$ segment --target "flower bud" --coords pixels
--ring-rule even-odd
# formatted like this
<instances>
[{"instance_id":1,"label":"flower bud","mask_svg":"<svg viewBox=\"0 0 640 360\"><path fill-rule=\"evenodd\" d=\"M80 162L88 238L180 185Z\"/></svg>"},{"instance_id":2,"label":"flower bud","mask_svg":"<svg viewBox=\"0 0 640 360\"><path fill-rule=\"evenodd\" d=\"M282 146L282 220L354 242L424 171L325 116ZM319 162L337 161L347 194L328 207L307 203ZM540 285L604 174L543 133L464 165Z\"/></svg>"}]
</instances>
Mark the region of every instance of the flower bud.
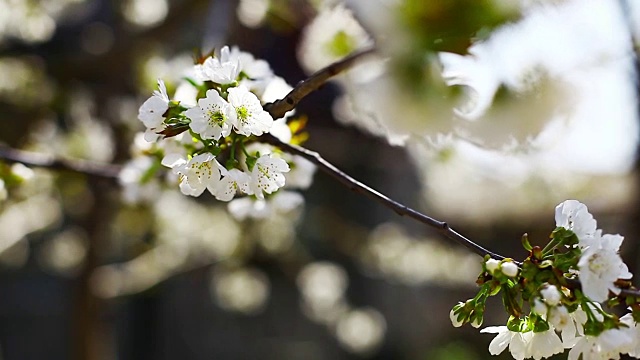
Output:
<instances>
[{"instance_id":1,"label":"flower bud","mask_svg":"<svg viewBox=\"0 0 640 360\"><path fill-rule=\"evenodd\" d=\"M485 266L487 270L489 273L493 274L495 270L499 267L500 263L501 262L497 260L491 258L486 261Z\"/></svg>"},{"instance_id":2,"label":"flower bud","mask_svg":"<svg viewBox=\"0 0 640 360\"><path fill-rule=\"evenodd\" d=\"M547 313L547 309L548 309L544 302L539 299L540 298L535 298L534 300L533 311L538 314L544 317Z\"/></svg>"},{"instance_id":3,"label":"flower bud","mask_svg":"<svg viewBox=\"0 0 640 360\"><path fill-rule=\"evenodd\" d=\"M483 317L481 316L475 316L473 320L471 322L471 326L475 327L473 328L478 328L482 325L483 319Z\"/></svg>"},{"instance_id":4,"label":"flower bud","mask_svg":"<svg viewBox=\"0 0 640 360\"><path fill-rule=\"evenodd\" d=\"M460 308L459 307L457 304L450 312L450 319L454 327L460 327L463 325L464 321L460 320L458 320L460 312L456 313L456 310Z\"/></svg>"},{"instance_id":5,"label":"flower bud","mask_svg":"<svg viewBox=\"0 0 640 360\"><path fill-rule=\"evenodd\" d=\"M501 270L503 274L509 277L515 277L518 273L518 268L516 264L512 262L508 261L509 262L503 262L501 265Z\"/></svg>"},{"instance_id":6,"label":"flower bud","mask_svg":"<svg viewBox=\"0 0 640 360\"><path fill-rule=\"evenodd\" d=\"M540 292L545 302L550 306L555 306L559 304L561 299L561 294L557 287L553 285L548 285L547 287L543 288Z\"/></svg>"}]
</instances>

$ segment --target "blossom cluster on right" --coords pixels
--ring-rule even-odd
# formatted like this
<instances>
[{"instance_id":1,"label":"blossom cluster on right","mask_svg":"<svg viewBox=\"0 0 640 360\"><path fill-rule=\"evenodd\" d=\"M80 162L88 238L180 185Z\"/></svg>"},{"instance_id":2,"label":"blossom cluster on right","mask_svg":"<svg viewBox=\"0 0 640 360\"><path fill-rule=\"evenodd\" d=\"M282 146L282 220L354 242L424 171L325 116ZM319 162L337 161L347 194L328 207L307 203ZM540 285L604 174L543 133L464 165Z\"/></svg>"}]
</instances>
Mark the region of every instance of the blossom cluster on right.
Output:
<instances>
[{"instance_id":1,"label":"blossom cluster on right","mask_svg":"<svg viewBox=\"0 0 640 360\"><path fill-rule=\"evenodd\" d=\"M529 255L521 264L509 258L500 260L486 257L478 281L481 289L474 298L457 304L450 312L451 322L457 327L469 322L474 328L482 325L486 299L491 296L501 294L506 312L511 316L506 325L486 327L480 332L497 334L488 347L491 355L498 355L508 348L512 356L518 360L528 358L539 359L546 358L570 349L568 356L570 360L619 359L621 354L626 354L640 359L640 293L629 281L632 276L619 254L623 239L621 235L604 234L585 205L575 200L567 200L556 207L555 218L557 227L551 234L549 243L545 247L531 246L525 234L522 245L529 251ZM616 306L625 308L629 311L622 318L611 311ZM528 313L524 311L524 304L528 303Z\"/></svg>"}]
</instances>

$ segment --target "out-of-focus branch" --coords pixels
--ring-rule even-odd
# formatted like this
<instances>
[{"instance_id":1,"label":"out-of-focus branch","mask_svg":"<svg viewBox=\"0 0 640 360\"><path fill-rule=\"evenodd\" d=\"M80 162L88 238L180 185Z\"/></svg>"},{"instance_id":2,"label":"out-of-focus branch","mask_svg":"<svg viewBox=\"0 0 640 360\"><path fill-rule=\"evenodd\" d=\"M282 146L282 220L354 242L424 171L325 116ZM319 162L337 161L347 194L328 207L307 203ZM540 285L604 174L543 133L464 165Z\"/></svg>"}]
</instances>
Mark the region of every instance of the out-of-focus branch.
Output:
<instances>
[{"instance_id":1,"label":"out-of-focus branch","mask_svg":"<svg viewBox=\"0 0 640 360\"><path fill-rule=\"evenodd\" d=\"M504 259L505 257L490 251L477 244L454 230L445 222L437 220L402 204L392 199L348 175L326 160L318 153L301 147L283 142L270 134L266 134L262 139L266 142L279 148L286 152L300 156L312 162L323 171L334 178L354 192L364 195L385 206L393 210L398 214L402 216L407 216L431 227L435 229L446 237L468 248L468 249L481 256L489 255L493 258L498 259Z\"/></svg>"},{"instance_id":2,"label":"out-of-focus branch","mask_svg":"<svg viewBox=\"0 0 640 360\"><path fill-rule=\"evenodd\" d=\"M362 58L375 52L375 48L369 48L353 54L320 70L313 74L308 78L299 82L284 98L264 105L264 109L275 119L283 117L287 112L291 110L305 97L322 86L331 78L353 66L358 61Z\"/></svg>"},{"instance_id":3,"label":"out-of-focus branch","mask_svg":"<svg viewBox=\"0 0 640 360\"><path fill-rule=\"evenodd\" d=\"M34 167L46 168L51 170L68 171L95 177L116 179L121 169L119 165L100 163L84 160L74 159L62 159L49 155L19 150L4 145L0 145L0 159L11 162L15 162Z\"/></svg>"},{"instance_id":4,"label":"out-of-focus branch","mask_svg":"<svg viewBox=\"0 0 640 360\"><path fill-rule=\"evenodd\" d=\"M302 147L285 143L270 134L266 134L261 140L282 149L286 152L299 155L317 165L320 169L340 182L351 190L364 195L390 208L402 216L407 216L436 229L446 237L466 247L472 251L482 256L488 255L496 259L504 259L505 257L494 253L484 248L450 228L446 222L437 220L395 201L383 194L351 177L320 156L317 152L311 151ZM351 55L320 70L306 79L301 81L282 99L264 105L265 111L269 112L274 119L280 118L295 107L304 97L316 90L334 76L348 69L362 58L374 52L376 48L370 48Z\"/></svg>"}]
</instances>

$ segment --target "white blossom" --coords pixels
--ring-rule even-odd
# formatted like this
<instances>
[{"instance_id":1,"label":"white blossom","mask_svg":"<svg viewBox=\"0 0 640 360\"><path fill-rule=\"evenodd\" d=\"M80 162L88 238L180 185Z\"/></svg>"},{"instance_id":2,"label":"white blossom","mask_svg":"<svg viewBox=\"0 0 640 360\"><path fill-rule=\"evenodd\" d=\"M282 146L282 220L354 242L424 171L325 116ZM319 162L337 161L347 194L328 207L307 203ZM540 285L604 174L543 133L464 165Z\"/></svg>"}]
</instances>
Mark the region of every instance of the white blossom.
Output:
<instances>
[{"instance_id":1,"label":"white blossom","mask_svg":"<svg viewBox=\"0 0 640 360\"><path fill-rule=\"evenodd\" d=\"M526 358L531 357L536 360L549 357L558 353L562 353L564 349L562 342L552 327L550 330L539 332L533 332L529 341L527 344Z\"/></svg>"},{"instance_id":2,"label":"white blossom","mask_svg":"<svg viewBox=\"0 0 640 360\"><path fill-rule=\"evenodd\" d=\"M586 205L576 200L567 200L557 206L555 210L556 227L562 227L575 233L579 240L582 247L588 246L593 240L597 233L597 222L589 212Z\"/></svg>"},{"instance_id":3,"label":"white blossom","mask_svg":"<svg viewBox=\"0 0 640 360\"><path fill-rule=\"evenodd\" d=\"M629 333L620 329L607 329L597 336L586 336L580 337L576 343L569 352L568 356L568 360L577 360L582 355L582 360L598 360L619 359L619 355L628 351L632 347L633 340Z\"/></svg>"},{"instance_id":4,"label":"white blossom","mask_svg":"<svg viewBox=\"0 0 640 360\"><path fill-rule=\"evenodd\" d=\"M230 114L230 120L237 132L238 133L246 136L255 135L260 135L269 131L273 123L273 119L269 113L263 110L262 106L258 98L244 86L237 86L239 87L230 88L228 92L228 100L233 108Z\"/></svg>"},{"instance_id":5,"label":"white blossom","mask_svg":"<svg viewBox=\"0 0 640 360\"><path fill-rule=\"evenodd\" d=\"M575 335L575 325L566 307L561 305L562 306L555 306L549 309L546 320L558 331L562 331L569 326L573 325L572 329Z\"/></svg>"},{"instance_id":6,"label":"white blossom","mask_svg":"<svg viewBox=\"0 0 640 360\"><path fill-rule=\"evenodd\" d=\"M494 326L485 328L480 331L482 333L497 333L496 337L492 340L489 346L489 352L493 355L500 355L508 346L511 354L516 360L521 360L528 357L528 345L533 335L532 331L523 333L510 331L506 326Z\"/></svg>"},{"instance_id":7,"label":"white blossom","mask_svg":"<svg viewBox=\"0 0 640 360\"><path fill-rule=\"evenodd\" d=\"M198 100L198 105L187 110L184 114L192 120L189 125L192 130L200 135L204 139L210 139L217 140L221 137L226 137L231 133L232 127L229 117L232 110L230 104L220 96L216 89L211 89L206 92L206 97Z\"/></svg>"},{"instance_id":8,"label":"white blossom","mask_svg":"<svg viewBox=\"0 0 640 360\"><path fill-rule=\"evenodd\" d=\"M572 348L579 340L584 334L584 330L583 326L586 322L588 318L586 313L582 308L578 308L573 312L568 314L570 320L564 323L564 328L557 326L557 329L561 330L561 335L564 348ZM550 314L549 317L550 323L554 314ZM601 314L595 312L596 316ZM591 306L590 307L597 310L595 307ZM554 324L554 326L558 325L559 324Z\"/></svg>"},{"instance_id":9,"label":"white blossom","mask_svg":"<svg viewBox=\"0 0 640 360\"><path fill-rule=\"evenodd\" d=\"M270 154L266 154L257 159L252 172L250 185L254 193L259 199L264 197L263 192L270 194L276 191L285 185L285 178L283 173L290 171L289 166L283 159L274 157Z\"/></svg>"},{"instance_id":10,"label":"white blossom","mask_svg":"<svg viewBox=\"0 0 640 360\"><path fill-rule=\"evenodd\" d=\"M277 138L281 141L286 143L290 143L292 139L292 133L286 121L288 121L284 117L273 121L273 123L269 131L270 134Z\"/></svg>"},{"instance_id":11,"label":"white blossom","mask_svg":"<svg viewBox=\"0 0 640 360\"><path fill-rule=\"evenodd\" d=\"M593 300L599 302L605 301L608 297L609 290L616 294L620 293L620 289L613 284L618 278L627 279L633 277L622 260L618 253L623 237L619 235L604 234L596 243L585 250L578 261L579 277L584 294Z\"/></svg>"},{"instance_id":12,"label":"white blossom","mask_svg":"<svg viewBox=\"0 0 640 360\"><path fill-rule=\"evenodd\" d=\"M241 170L235 169L227 170L223 168L222 171L222 178L216 187L215 195L218 200L225 201L230 201L236 194L238 190L246 194L253 194L249 186L250 176Z\"/></svg>"},{"instance_id":13,"label":"white blossom","mask_svg":"<svg viewBox=\"0 0 640 360\"><path fill-rule=\"evenodd\" d=\"M453 111L459 116L467 120L475 120L482 116L492 104L494 96L500 85L500 79L493 68L494 64L488 61L484 53L486 51L483 47L474 46L469 49L470 55L466 56L444 52L439 54L439 59L443 67L442 76L448 86L465 86L469 93L469 103L465 104L464 108L457 108Z\"/></svg>"},{"instance_id":14,"label":"white blossom","mask_svg":"<svg viewBox=\"0 0 640 360\"><path fill-rule=\"evenodd\" d=\"M229 47L226 46L221 49L219 58L217 57L210 57L205 60L203 64L194 65L195 74L197 79L201 81L211 81L220 84L229 84L235 82L240 72L240 59L231 57Z\"/></svg>"},{"instance_id":15,"label":"white blossom","mask_svg":"<svg viewBox=\"0 0 640 360\"><path fill-rule=\"evenodd\" d=\"M628 326L626 329L620 328L628 334L632 341L629 348L627 350L628 355L635 358L640 358L640 328L636 322L635 322L631 313L627 313L619 319L624 324Z\"/></svg>"},{"instance_id":16,"label":"white blossom","mask_svg":"<svg viewBox=\"0 0 640 360\"><path fill-rule=\"evenodd\" d=\"M216 187L220 180L220 165L212 154L208 153L204 153L195 156L187 162L185 160L174 162L173 171L180 175L180 189L183 194L194 196L200 196L206 188L214 196L216 192Z\"/></svg>"},{"instance_id":17,"label":"white blossom","mask_svg":"<svg viewBox=\"0 0 640 360\"><path fill-rule=\"evenodd\" d=\"M155 129L161 126L164 120L163 114L167 111L169 104L169 96L168 98L166 87L163 80L158 79L158 84L159 90L154 91L153 95L143 103L139 109L138 117L148 129Z\"/></svg>"}]
</instances>

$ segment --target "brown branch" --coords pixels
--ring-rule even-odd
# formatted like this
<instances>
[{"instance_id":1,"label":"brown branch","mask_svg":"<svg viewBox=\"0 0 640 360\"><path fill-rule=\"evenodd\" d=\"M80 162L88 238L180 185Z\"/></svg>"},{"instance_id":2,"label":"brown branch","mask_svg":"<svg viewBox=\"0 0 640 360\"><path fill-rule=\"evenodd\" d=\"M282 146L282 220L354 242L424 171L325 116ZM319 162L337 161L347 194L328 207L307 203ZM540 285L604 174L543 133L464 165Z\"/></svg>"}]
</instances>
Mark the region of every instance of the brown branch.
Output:
<instances>
[{"instance_id":1,"label":"brown branch","mask_svg":"<svg viewBox=\"0 0 640 360\"><path fill-rule=\"evenodd\" d=\"M12 162L21 163L30 166L62 171L69 171L95 177L104 178L116 179L121 169L119 165L100 163L84 160L61 159L50 155L42 154L14 149L4 145L0 145L0 159Z\"/></svg>"},{"instance_id":2,"label":"brown branch","mask_svg":"<svg viewBox=\"0 0 640 360\"><path fill-rule=\"evenodd\" d=\"M362 58L373 53L376 48L369 48L353 54L320 70L313 74L308 78L299 82L284 98L264 105L264 110L268 112L274 119L278 119L284 116L287 112L291 110L305 97L322 86L331 78L353 66L358 61Z\"/></svg>"},{"instance_id":3,"label":"brown branch","mask_svg":"<svg viewBox=\"0 0 640 360\"><path fill-rule=\"evenodd\" d=\"M317 153L301 147L282 142L270 134L265 134L260 140L280 148L286 152L299 155L312 162L322 170L356 193L362 194L390 208L400 215L409 217L434 228L446 237L466 247L480 256L488 255L496 259L504 259L505 257L494 253L484 248L450 228L446 222L437 220L393 200L372 188L362 183L345 173L323 158ZM291 110L305 97L316 90L334 76L348 69L363 57L373 53L376 48L370 48L351 55L318 71L305 80L301 81L282 99L264 105L264 109L275 119L283 117L285 113Z\"/></svg>"},{"instance_id":4,"label":"brown branch","mask_svg":"<svg viewBox=\"0 0 640 360\"><path fill-rule=\"evenodd\" d=\"M364 195L385 206L395 211L398 215L412 218L435 229L446 237L468 248L468 249L481 256L489 255L493 258L501 260L506 257L494 253L482 247L454 230L445 222L437 220L404 205L392 199L348 175L320 156L320 154L302 147L282 142L271 134L267 134L262 137L263 141L279 148L288 153L298 155L308 160L313 163L326 173L334 178L354 192Z\"/></svg>"}]
</instances>

